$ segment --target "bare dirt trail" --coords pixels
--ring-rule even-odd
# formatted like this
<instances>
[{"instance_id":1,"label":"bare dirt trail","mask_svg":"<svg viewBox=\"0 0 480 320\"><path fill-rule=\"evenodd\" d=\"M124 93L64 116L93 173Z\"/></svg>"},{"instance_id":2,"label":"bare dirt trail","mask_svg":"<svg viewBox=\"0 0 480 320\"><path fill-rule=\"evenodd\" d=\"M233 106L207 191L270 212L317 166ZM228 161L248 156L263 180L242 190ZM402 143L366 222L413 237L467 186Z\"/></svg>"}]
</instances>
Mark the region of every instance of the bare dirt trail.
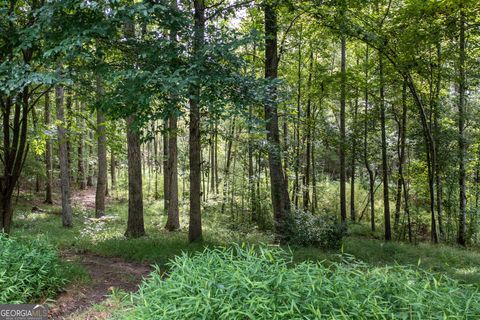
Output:
<instances>
[{"instance_id":1,"label":"bare dirt trail","mask_svg":"<svg viewBox=\"0 0 480 320\"><path fill-rule=\"evenodd\" d=\"M53 306L51 306L49 314L51 319L108 319L110 312L94 310L93 305L104 302L112 292L114 290L121 290L127 292L133 292L138 290L138 286L144 277L148 276L152 269L147 263L133 262L126 262L122 258L112 257L105 257L88 253L61 252L62 259L66 261L75 261L84 267L88 273L91 280L85 284L72 284L67 287L65 291L58 296ZM88 189L90 190L80 191L73 195L72 199L76 205L80 205L87 208L95 208L95 189Z\"/></svg>"},{"instance_id":2,"label":"bare dirt trail","mask_svg":"<svg viewBox=\"0 0 480 320\"><path fill-rule=\"evenodd\" d=\"M85 190L77 190L72 196L72 204L75 205L82 206L89 209L94 209L95 207L95 200L96 192L95 188L88 188Z\"/></svg>"},{"instance_id":3,"label":"bare dirt trail","mask_svg":"<svg viewBox=\"0 0 480 320\"><path fill-rule=\"evenodd\" d=\"M92 310L84 314L91 306L98 304L106 300L113 290L121 290L127 292L133 292L138 290L138 286L144 277L147 277L151 270L149 266L145 264L137 262L126 262L120 258L104 257L87 253L81 254L64 253L62 256L65 261L76 261L82 265L87 271L90 277L91 281L86 284L74 285L69 286L66 291L60 294L54 305L50 310L51 319L105 319L109 317L109 313Z\"/></svg>"}]
</instances>

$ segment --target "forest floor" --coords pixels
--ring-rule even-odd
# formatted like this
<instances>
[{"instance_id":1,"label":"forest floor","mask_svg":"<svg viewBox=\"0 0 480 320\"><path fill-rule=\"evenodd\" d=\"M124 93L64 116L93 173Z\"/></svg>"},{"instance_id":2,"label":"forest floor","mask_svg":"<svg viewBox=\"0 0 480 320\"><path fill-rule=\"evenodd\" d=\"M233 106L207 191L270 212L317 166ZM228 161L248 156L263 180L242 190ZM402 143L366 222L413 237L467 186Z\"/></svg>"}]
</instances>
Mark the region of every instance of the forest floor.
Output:
<instances>
[{"instance_id":1,"label":"forest floor","mask_svg":"<svg viewBox=\"0 0 480 320\"><path fill-rule=\"evenodd\" d=\"M250 226L230 228L229 217L220 213L221 202L211 199L203 205L203 242L190 244L188 240L188 200L180 203L181 230L173 233L164 230L165 218L162 200L145 199L145 225L147 236L136 239L128 239L124 237L128 207L125 194L118 191L111 192L105 218L94 219L95 188L73 193L74 215L74 228L65 229L61 226L59 199L55 199L55 205L42 204L42 195L25 194L19 199L14 218L13 236L21 239L46 241L56 248L63 259L70 275L70 284L51 305L53 319L106 319L116 312L122 312L122 302L129 298L128 292L136 291L141 281L151 270L153 264L164 270L169 270L168 262L177 255L202 251L207 247L226 246L234 242L261 243L270 243L273 238L269 233ZM295 263L307 260L321 262L340 261L346 253L373 266L406 265L448 276L462 282L480 287L480 252L477 247L467 250L446 244L434 245L420 241L415 245L394 241L387 243L381 240L381 235L371 233L367 224L351 224L349 228L349 234L345 239L342 250L328 251L312 247L297 247L285 248L292 251Z\"/></svg>"},{"instance_id":2,"label":"forest floor","mask_svg":"<svg viewBox=\"0 0 480 320\"><path fill-rule=\"evenodd\" d=\"M110 315L109 311L90 307L104 302L116 291L133 292L137 291L139 283L152 271L151 267L143 263L137 262L127 262L120 258L104 257L88 253L81 253L63 252L62 259L69 262L75 261L85 268L91 281L84 283L73 283L66 288L57 298L54 305L50 307L50 314L53 319L107 319Z\"/></svg>"},{"instance_id":3,"label":"forest floor","mask_svg":"<svg viewBox=\"0 0 480 320\"><path fill-rule=\"evenodd\" d=\"M82 206L80 207L95 209L95 204L96 190L93 188L89 188L85 190L79 190L75 192L72 196L72 204L75 206Z\"/></svg>"},{"instance_id":4,"label":"forest floor","mask_svg":"<svg viewBox=\"0 0 480 320\"><path fill-rule=\"evenodd\" d=\"M138 290L138 286L141 282L153 270L149 264L140 262L127 262L123 258L113 257L106 257L94 254L72 250L66 251L61 252L60 256L66 262L77 263L86 270L89 280L86 282L73 282L57 297L55 303L50 307L49 314L52 319L107 319L111 314L111 308L115 306L106 301L110 296L116 292L134 292ZM83 191L77 191L72 197L72 201L75 206L92 209L95 208L95 189L88 189ZM98 305L104 303L104 308L92 308L92 306Z\"/></svg>"}]
</instances>

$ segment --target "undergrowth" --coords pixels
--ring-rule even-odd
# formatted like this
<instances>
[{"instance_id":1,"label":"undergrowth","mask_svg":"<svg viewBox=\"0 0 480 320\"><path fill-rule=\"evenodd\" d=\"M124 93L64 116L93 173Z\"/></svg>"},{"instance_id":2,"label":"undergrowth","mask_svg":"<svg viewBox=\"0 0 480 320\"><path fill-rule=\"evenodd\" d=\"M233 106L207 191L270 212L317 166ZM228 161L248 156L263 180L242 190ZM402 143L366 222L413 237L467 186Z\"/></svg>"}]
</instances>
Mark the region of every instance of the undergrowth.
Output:
<instances>
[{"instance_id":1,"label":"undergrowth","mask_svg":"<svg viewBox=\"0 0 480 320\"><path fill-rule=\"evenodd\" d=\"M0 303L24 303L36 301L43 298L54 297L57 292L66 284L67 280L66 270L60 260L55 250L47 243L43 241L18 241L0 234Z\"/></svg>"},{"instance_id":2,"label":"undergrowth","mask_svg":"<svg viewBox=\"0 0 480 320\"><path fill-rule=\"evenodd\" d=\"M170 274L165 278L158 268L142 285L138 293L133 294L127 307L128 312L117 316L123 319L446 319L478 319L480 315L480 294L475 287L461 284L449 277L436 275L418 269L400 266L376 267L357 262L352 259L327 265L319 263L307 262L292 264L291 254L279 248L244 246L234 245L227 248L207 249L201 253L180 255L170 262Z\"/></svg>"}]
</instances>

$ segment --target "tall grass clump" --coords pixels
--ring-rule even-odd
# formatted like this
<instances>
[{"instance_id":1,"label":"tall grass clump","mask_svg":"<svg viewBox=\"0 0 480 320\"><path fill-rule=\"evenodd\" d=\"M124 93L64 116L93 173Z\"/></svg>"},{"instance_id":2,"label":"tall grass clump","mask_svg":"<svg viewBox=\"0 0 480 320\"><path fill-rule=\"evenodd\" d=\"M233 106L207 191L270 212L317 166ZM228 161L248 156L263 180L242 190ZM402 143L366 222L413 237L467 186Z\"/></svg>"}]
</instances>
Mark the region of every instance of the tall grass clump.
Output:
<instances>
[{"instance_id":1,"label":"tall grass clump","mask_svg":"<svg viewBox=\"0 0 480 320\"><path fill-rule=\"evenodd\" d=\"M290 254L278 248L256 247L234 245L228 248L209 249L193 255L183 254L170 262L170 273L165 276L157 269L141 286L139 291L132 295L128 312L118 316L125 319L315 319L480 319L480 293L473 287L460 284L452 279L405 267L373 267L357 262L336 263L325 266L320 263L305 262L293 265Z\"/></svg>"},{"instance_id":2,"label":"tall grass clump","mask_svg":"<svg viewBox=\"0 0 480 320\"><path fill-rule=\"evenodd\" d=\"M36 301L43 298L52 297L67 281L65 277L58 257L54 249L45 242L33 241L29 241L21 242L13 238L8 238L0 233L0 304L9 303L26 303Z\"/></svg>"}]
</instances>

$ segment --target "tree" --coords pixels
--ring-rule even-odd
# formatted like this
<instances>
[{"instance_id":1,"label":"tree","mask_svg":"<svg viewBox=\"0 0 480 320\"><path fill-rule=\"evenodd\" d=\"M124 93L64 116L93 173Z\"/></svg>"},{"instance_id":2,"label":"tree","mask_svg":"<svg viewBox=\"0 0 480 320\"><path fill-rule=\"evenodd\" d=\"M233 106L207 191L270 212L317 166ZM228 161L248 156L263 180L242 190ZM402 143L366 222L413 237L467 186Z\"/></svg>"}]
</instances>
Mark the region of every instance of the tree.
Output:
<instances>
[{"instance_id":1,"label":"tree","mask_svg":"<svg viewBox=\"0 0 480 320\"><path fill-rule=\"evenodd\" d=\"M340 166L340 207L341 219L342 223L346 224L347 217L346 206L346 167L345 160L346 138L345 124L346 94L346 40L344 35L342 35L341 42L341 78L340 101L340 146L339 150Z\"/></svg>"},{"instance_id":2,"label":"tree","mask_svg":"<svg viewBox=\"0 0 480 320\"><path fill-rule=\"evenodd\" d=\"M101 110L97 110L97 156L98 160L97 162L98 168L97 181L95 203L95 215L97 218L101 217L105 215L105 200L107 179L107 146L105 128L105 116ZM104 93L101 77L97 75L96 80L97 93L97 98L99 101Z\"/></svg>"},{"instance_id":3,"label":"tree","mask_svg":"<svg viewBox=\"0 0 480 320\"><path fill-rule=\"evenodd\" d=\"M459 135L458 134L459 157L459 218L458 243L464 247L466 244L466 178L466 153L467 151L465 135L465 81L465 31L465 14L463 6L461 4L460 7L459 36L459 45L458 82L458 125Z\"/></svg>"},{"instance_id":4,"label":"tree","mask_svg":"<svg viewBox=\"0 0 480 320\"><path fill-rule=\"evenodd\" d=\"M131 237L139 237L145 235L143 212L143 192L142 181L141 158L141 144L137 128L134 127L135 123L135 118L133 114L127 118L127 140L128 176L128 215L126 236Z\"/></svg>"},{"instance_id":5,"label":"tree","mask_svg":"<svg viewBox=\"0 0 480 320\"><path fill-rule=\"evenodd\" d=\"M125 233L126 237L140 237L145 235L143 204L143 193L141 145L139 128L137 126L137 118L134 110L134 112L127 117L127 149L128 171L128 210L127 229ZM133 20L128 20L125 26L124 31L125 35L129 41L133 41L135 37L135 26Z\"/></svg>"},{"instance_id":6,"label":"tree","mask_svg":"<svg viewBox=\"0 0 480 320\"><path fill-rule=\"evenodd\" d=\"M45 204L53 204L52 193L53 168L52 153L52 145L50 135L46 138L45 157L46 170L45 191ZM45 125L49 130L51 125L50 104L50 99L49 92L47 91L44 98L45 100L45 108L44 113L45 121Z\"/></svg>"},{"instance_id":7,"label":"tree","mask_svg":"<svg viewBox=\"0 0 480 320\"><path fill-rule=\"evenodd\" d=\"M387 241L391 240L391 229L390 214L389 191L389 174L387 158L387 148L386 125L385 109L384 82L384 73L383 58L381 52L379 55L380 89L380 111L381 127L382 161L382 173L383 183L384 205L384 215L385 237Z\"/></svg>"},{"instance_id":8,"label":"tree","mask_svg":"<svg viewBox=\"0 0 480 320\"><path fill-rule=\"evenodd\" d=\"M201 201L201 147L200 124L200 105L201 89L198 80L191 85L191 97L189 101L190 108L189 121L189 153L190 175L190 209L189 238L190 242L198 241L202 239ZM194 0L194 25L193 48L193 55L200 61L205 39L205 5L204 0Z\"/></svg>"},{"instance_id":9,"label":"tree","mask_svg":"<svg viewBox=\"0 0 480 320\"><path fill-rule=\"evenodd\" d=\"M85 190L86 188L85 166L84 155L84 141L86 136L82 129L79 135L79 139L77 147L77 184L80 190ZM82 118L82 114L84 110L82 101L79 104L79 110L78 110L80 114L77 120L79 124L80 128L83 128L84 122Z\"/></svg>"},{"instance_id":10,"label":"tree","mask_svg":"<svg viewBox=\"0 0 480 320\"><path fill-rule=\"evenodd\" d=\"M167 176L165 178L168 183L168 201L169 199L168 208L168 216L165 228L170 231L174 231L180 228L179 216L178 189L178 159L177 136L177 130L178 126L177 121L177 110L175 107L168 120L169 125L168 138L168 158L167 165L168 171L165 171ZM170 40L177 45L177 32L176 27L173 27L170 32ZM172 0L172 5L173 9L178 10L177 0ZM175 58L172 63L174 66L180 64Z\"/></svg>"},{"instance_id":11,"label":"tree","mask_svg":"<svg viewBox=\"0 0 480 320\"><path fill-rule=\"evenodd\" d=\"M264 104L268 146L268 160L270 172L271 195L277 238L281 241L286 235L286 226L285 224L290 212L290 201L285 177L282 166L282 157L280 148L277 103L277 90L275 82L278 75L278 63L277 30L278 32L276 6L266 1L263 5L264 12L265 34L265 78L273 81L267 90L267 100Z\"/></svg>"},{"instance_id":12,"label":"tree","mask_svg":"<svg viewBox=\"0 0 480 320\"><path fill-rule=\"evenodd\" d=\"M64 88L61 84L55 85L57 121L58 138L60 154L59 153L60 169L61 201L62 203L62 223L64 227L73 227L73 222L70 193L70 173L68 160L67 139L66 126L67 126L64 109ZM61 65L59 65L57 73L61 76Z\"/></svg>"}]
</instances>

